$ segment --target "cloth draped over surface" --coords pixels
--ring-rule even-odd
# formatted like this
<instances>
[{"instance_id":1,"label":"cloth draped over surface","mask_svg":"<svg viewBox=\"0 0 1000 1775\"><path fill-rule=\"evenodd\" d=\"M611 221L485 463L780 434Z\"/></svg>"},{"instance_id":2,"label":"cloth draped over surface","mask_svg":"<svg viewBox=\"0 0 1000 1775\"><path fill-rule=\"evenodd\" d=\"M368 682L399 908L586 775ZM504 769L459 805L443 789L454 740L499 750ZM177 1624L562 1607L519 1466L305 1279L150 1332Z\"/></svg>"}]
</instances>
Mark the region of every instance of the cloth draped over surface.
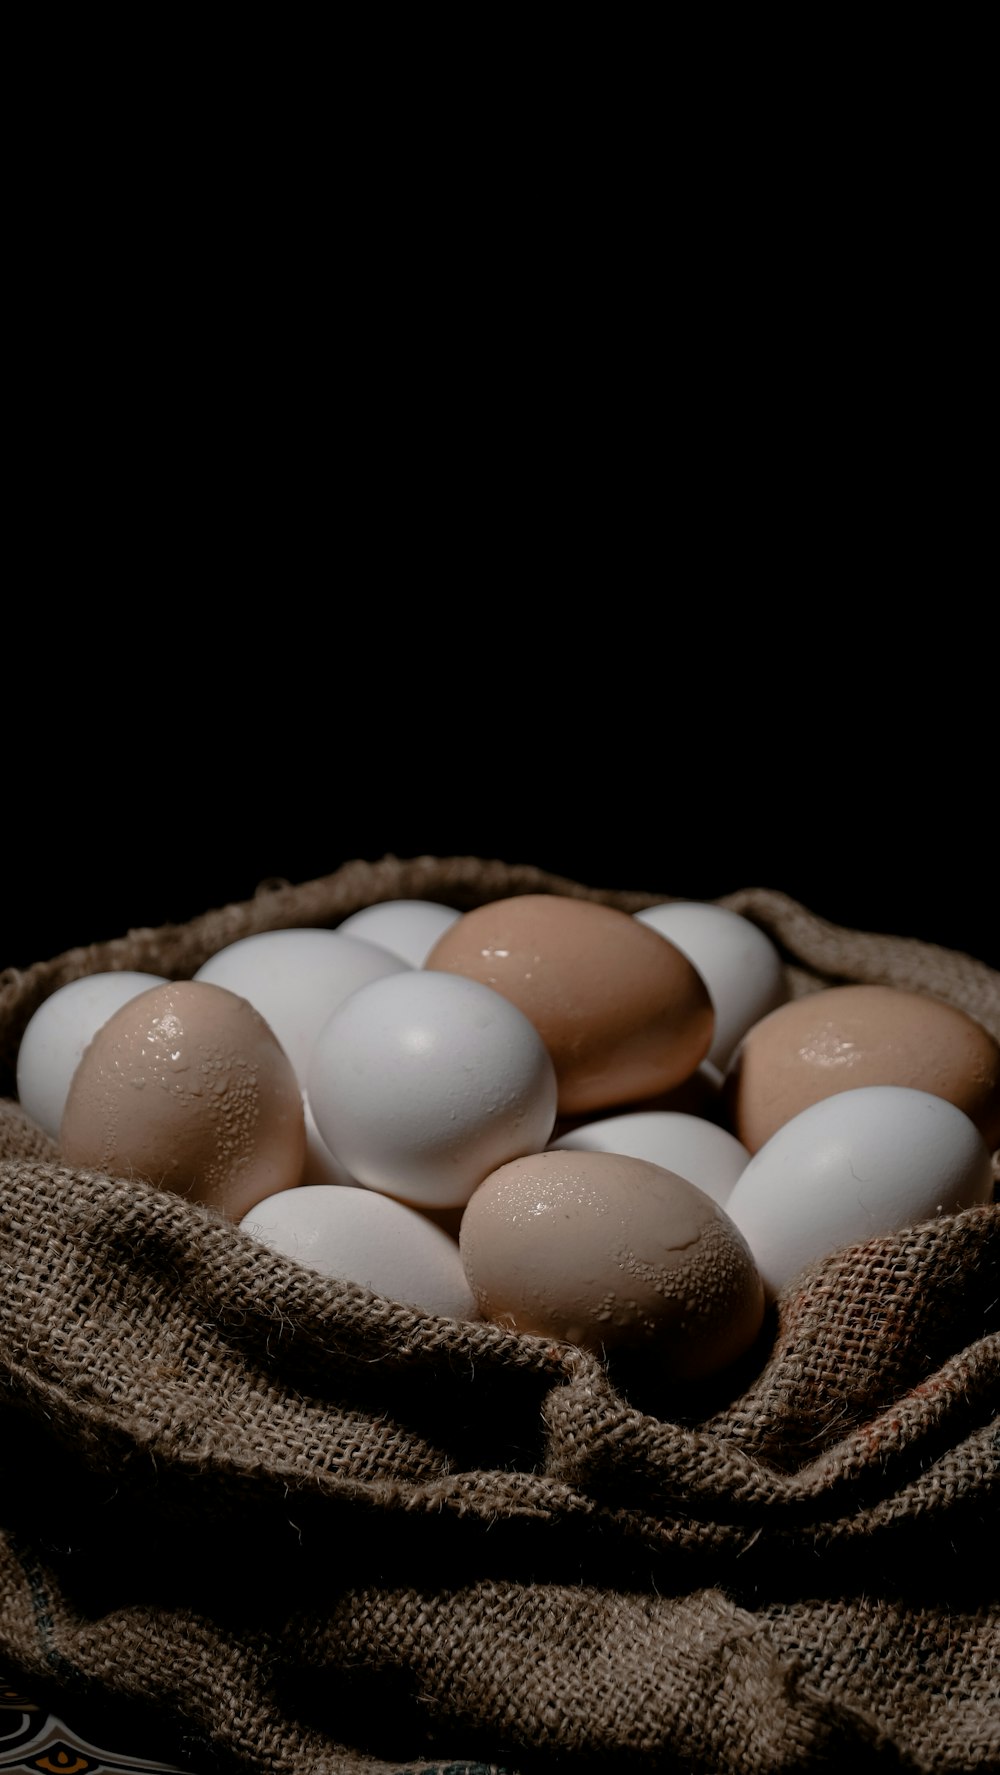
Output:
<instances>
[{"instance_id":1,"label":"cloth draped over surface","mask_svg":"<svg viewBox=\"0 0 1000 1775\"><path fill-rule=\"evenodd\" d=\"M330 925L375 900L422 896L463 908L516 892L569 892L633 911L670 895L596 888L497 860L389 857L299 885L267 883L252 901L209 912L187 925L140 931L0 976L0 1658L23 1675L164 1711L224 1770L366 1775L488 1763L506 1769L746 1771L882 1766L977 1775L1000 1766L1000 1603L991 1559L1000 1468L1000 1206L995 1202L839 1251L801 1273L781 1294L752 1353L710 1388L672 1391L569 1345L430 1316L321 1277L259 1245L212 1211L146 1185L70 1168L15 1102L16 1045L37 1004L67 980L112 967L186 978L223 945L263 929ZM975 959L913 940L835 927L776 890L748 888L719 901L757 922L781 948L795 996L845 981L874 981L930 993L971 1013L1000 1040L1000 976Z\"/></svg>"}]
</instances>

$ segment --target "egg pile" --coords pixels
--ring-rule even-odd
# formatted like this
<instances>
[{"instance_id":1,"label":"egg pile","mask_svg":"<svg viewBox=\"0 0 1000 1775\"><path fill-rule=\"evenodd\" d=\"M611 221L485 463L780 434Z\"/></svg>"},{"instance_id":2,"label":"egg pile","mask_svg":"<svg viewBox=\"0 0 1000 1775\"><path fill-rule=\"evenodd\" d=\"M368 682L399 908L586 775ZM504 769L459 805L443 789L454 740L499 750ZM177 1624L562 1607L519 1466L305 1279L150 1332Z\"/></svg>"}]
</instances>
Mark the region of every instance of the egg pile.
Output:
<instances>
[{"instance_id":1,"label":"egg pile","mask_svg":"<svg viewBox=\"0 0 1000 1775\"><path fill-rule=\"evenodd\" d=\"M991 1150L1000 1144L1000 1046L975 1019L937 999L880 985L832 987L792 1000L779 951L758 925L715 904L673 901L630 915L587 899L528 893L462 913L434 902L397 900L365 908L332 929L283 929L239 939L211 957L188 982L131 972L95 974L58 989L34 1012L19 1049L16 1086L24 1110L57 1139L66 1163L136 1178L210 1205L252 1238L308 1267L434 1314L486 1320L605 1352L651 1354L667 1379L695 1381L726 1368L755 1343L769 1297L808 1263L841 1246L992 1199Z\"/></svg>"}]
</instances>

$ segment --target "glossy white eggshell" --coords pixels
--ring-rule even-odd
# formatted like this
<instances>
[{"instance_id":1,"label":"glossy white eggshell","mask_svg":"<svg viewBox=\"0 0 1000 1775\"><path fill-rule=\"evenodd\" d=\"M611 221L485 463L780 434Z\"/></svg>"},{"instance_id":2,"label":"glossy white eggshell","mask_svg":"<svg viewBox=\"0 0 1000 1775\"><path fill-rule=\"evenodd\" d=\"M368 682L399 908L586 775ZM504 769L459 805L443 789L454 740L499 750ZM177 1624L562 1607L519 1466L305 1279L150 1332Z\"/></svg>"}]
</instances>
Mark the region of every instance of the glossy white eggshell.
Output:
<instances>
[{"instance_id":1,"label":"glossy white eggshell","mask_svg":"<svg viewBox=\"0 0 1000 1775\"><path fill-rule=\"evenodd\" d=\"M257 1204L239 1223L241 1229L259 1242L329 1278L355 1283L424 1312L462 1319L477 1319L478 1311L455 1240L413 1208L361 1187L332 1188L322 1184L281 1192Z\"/></svg>"},{"instance_id":2,"label":"glossy white eggshell","mask_svg":"<svg viewBox=\"0 0 1000 1775\"><path fill-rule=\"evenodd\" d=\"M679 1112L639 1111L609 1117L579 1126L551 1142L549 1149L583 1150L622 1154L656 1164L688 1180L720 1205L725 1205L737 1181L749 1162L751 1154L728 1130L697 1116Z\"/></svg>"},{"instance_id":3,"label":"glossy white eggshell","mask_svg":"<svg viewBox=\"0 0 1000 1775\"><path fill-rule=\"evenodd\" d=\"M405 971L408 964L373 943L322 928L290 929L258 933L239 940L212 955L197 971L193 978L222 986L248 1000L270 1026L290 1060L301 1085L305 1086L309 1060L317 1035L332 1012L356 989L375 980Z\"/></svg>"},{"instance_id":4,"label":"glossy white eggshell","mask_svg":"<svg viewBox=\"0 0 1000 1775\"><path fill-rule=\"evenodd\" d=\"M16 1078L18 1100L27 1114L53 1137L58 1138L65 1102L75 1070L93 1036L116 1011L148 988L166 983L165 977L145 972L124 970L98 972L63 985L42 1002L26 1026L18 1051Z\"/></svg>"},{"instance_id":5,"label":"glossy white eggshell","mask_svg":"<svg viewBox=\"0 0 1000 1775\"><path fill-rule=\"evenodd\" d=\"M356 1185L358 1180L353 1177L330 1150L318 1129L309 1102L307 1092L303 1092L303 1104L306 1134L306 1154L302 1178L302 1185L331 1185L335 1186Z\"/></svg>"},{"instance_id":6,"label":"glossy white eggshell","mask_svg":"<svg viewBox=\"0 0 1000 1775\"><path fill-rule=\"evenodd\" d=\"M944 1098L907 1087L869 1086L843 1092L810 1105L778 1129L746 1165L726 1204L726 1212L745 1237L768 1289L775 1292L806 1265L835 1250L992 1199L991 1155L971 1119Z\"/></svg>"},{"instance_id":7,"label":"glossy white eggshell","mask_svg":"<svg viewBox=\"0 0 1000 1775\"><path fill-rule=\"evenodd\" d=\"M781 957L768 935L751 921L729 909L709 903L680 901L663 903L639 911L636 918L658 931L686 955L705 981L715 1012L715 1027L708 1058L723 1074L744 1032L788 997L788 985Z\"/></svg>"},{"instance_id":8,"label":"glossy white eggshell","mask_svg":"<svg viewBox=\"0 0 1000 1775\"><path fill-rule=\"evenodd\" d=\"M510 1159L542 1150L553 1132L557 1089L554 1064L534 1025L515 1005L481 982L434 971L411 970L358 989L327 1021L315 1045L307 1079L308 1099L320 1134L342 1165L363 1185L429 1207L462 1206L486 1174Z\"/></svg>"},{"instance_id":9,"label":"glossy white eggshell","mask_svg":"<svg viewBox=\"0 0 1000 1775\"><path fill-rule=\"evenodd\" d=\"M337 928L341 933L364 939L385 948L416 968L422 967L437 940L462 915L456 910L436 902L411 899L396 899L367 906L344 919Z\"/></svg>"}]
</instances>

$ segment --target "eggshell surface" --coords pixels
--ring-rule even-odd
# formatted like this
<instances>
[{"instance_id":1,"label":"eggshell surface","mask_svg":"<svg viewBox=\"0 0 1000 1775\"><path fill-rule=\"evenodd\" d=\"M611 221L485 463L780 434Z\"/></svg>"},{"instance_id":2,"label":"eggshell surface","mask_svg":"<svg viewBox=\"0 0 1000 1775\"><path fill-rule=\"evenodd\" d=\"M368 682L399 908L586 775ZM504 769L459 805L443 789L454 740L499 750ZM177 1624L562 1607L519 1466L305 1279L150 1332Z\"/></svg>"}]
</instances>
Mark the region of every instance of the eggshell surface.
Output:
<instances>
[{"instance_id":1,"label":"eggshell surface","mask_svg":"<svg viewBox=\"0 0 1000 1775\"><path fill-rule=\"evenodd\" d=\"M125 1004L98 1030L76 1069L63 1112L59 1142L66 1163L98 1169L119 1177L138 1176L159 1187L215 1207L230 1219L239 1219L257 1200L300 1184L306 1145L302 1095L291 1064L267 1023L247 1001L219 986L186 980L151 988Z\"/></svg>"},{"instance_id":2,"label":"eggshell surface","mask_svg":"<svg viewBox=\"0 0 1000 1775\"><path fill-rule=\"evenodd\" d=\"M714 1019L709 993L698 972L673 944L629 915L606 905L565 896L532 894L495 901L464 914L432 948L425 966L481 981L513 1002L536 1027L553 1059L558 1080L558 1114L566 1116L634 1102L668 1090L689 1078L706 1056L711 1042Z\"/></svg>"},{"instance_id":3,"label":"eggshell surface","mask_svg":"<svg viewBox=\"0 0 1000 1775\"><path fill-rule=\"evenodd\" d=\"M680 1112L638 1111L605 1118L580 1126L550 1142L548 1150L568 1150L618 1153L642 1159L678 1174L723 1206L752 1155L725 1129L697 1116Z\"/></svg>"},{"instance_id":4,"label":"eggshell surface","mask_svg":"<svg viewBox=\"0 0 1000 1775\"><path fill-rule=\"evenodd\" d=\"M721 1207L690 1183L666 1169L629 1156L585 1151L550 1150L501 1166L476 1189L461 1221L460 1252L482 1316L514 1329L568 1341L596 1351L654 1350L665 1376L678 1380L699 1379L733 1362L754 1341L763 1319L763 1287L744 1239Z\"/></svg>"},{"instance_id":5,"label":"eggshell surface","mask_svg":"<svg viewBox=\"0 0 1000 1775\"><path fill-rule=\"evenodd\" d=\"M16 1080L18 1098L25 1112L54 1138L58 1138L64 1106L74 1072L85 1049L99 1028L123 1005L152 986L165 983L163 976L137 971L120 970L95 973L65 984L43 1001L27 1024L18 1050Z\"/></svg>"},{"instance_id":6,"label":"eggshell surface","mask_svg":"<svg viewBox=\"0 0 1000 1775\"><path fill-rule=\"evenodd\" d=\"M310 1107L307 1092L303 1092L303 1105L306 1133L306 1151L301 1181L304 1187L323 1184L335 1186L356 1185L357 1180L353 1177L330 1150L319 1131Z\"/></svg>"},{"instance_id":7,"label":"eggshell surface","mask_svg":"<svg viewBox=\"0 0 1000 1775\"><path fill-rule=\"evenodd\" d=\"M194 979L222 986L247 999L264 1017L288 1056L301 1084L305 1087L313 1045L328 1016L359 986L405 971L408 964L377 945L339 932L318 928L294 928L258 933L237 941L212 955L196 972Z\"/></svg>"},{"instance_id":8,"label":"eggshell surface","mask_svg":"<svg viewBox=\"0 0 1000 1775\"><path fill-rule=\"evenodd\" d=\"M321 1184L282 1192L257 1204L241 1221L241 1228L256 1240L329 1278L355 1283L421 1311L467 1320L479 1317L455 1240L416 1210L361 1187L330 1188Z\"/></svg>"},{"instance_id":9,"label":"eggshell surface","mask_svg":"<svg viewBox=\"0 0 1000 1775\"><path fill-rule=\"evenodd\" d=\"M460 1207L489 1171L508 1159L543 1148L554 1128L557 1084L552 1061L536 1029L517 1007L481 982L447 974L410 970L359 989L329 1019L315 1044L308 1078L308 1099L319 1132L342 1166L364 1186L428 1207Z\"/></svg>"},{"instance_id":10,"label":"eggshell surface","mask_svg":"<svg viewBox=\"0 0 1000 1775\"><path fill-rule=\"evenodd\" d=\"M423 967L430 950L439 938L461 916L458 911L439 903L412 899L396 899L367 906L345 918L337 928L340 933L363 939L386 949L414 967Z\"/></svg>"},{"instance_id":11,"label":"eggshell surface","mask_svg":"<svg viewBox=\"0 0 1000 1775\"><path fill-rule=\"evenodd\" d=\"M715 1026L708 1059L724 1073L737 1045L748 1028L788 999L788 983L780 953L766 933L751 921L729 909L710 903L679 901L656 905L639 911L635 917L673 942L687 957L705 981L715 1011Z\"/></svg>"},{"instance_id":12,"label":"eggshell surface","mask_svg":"<svg viewBox=\"0 0 1000 1775\"><path fill-rule=\"evenodd\" d=\"M779 1128L751 1159L727 1201L727 1213L745 1237L768 1289L775 1293L805 1265L837 1249L950 1212L990 1201L992 1194L991 1160L984 1141L968 1117L944 1097L906 1087L870 1085L838 1093L810 1105Z\"/></svg>"},{"instance_id":13,"label":"eggshell surface","mask_svg":"<svg viewBox=\"0 0 1000 1775\"><path fill-rule=\"evenodd\" d=\"M859 984L825 989L777 1008L749 1030L737 1050L724 1087L732 1131L753 1154L784 1124L812 1103L841 1092L871 1085L895 1085L930 1092L948 1100L970 1117L991 1149L1000 1144L1000 1046L983 1026L965 1012L933 997L889 986Z\"/></svg>"}]
</instances>

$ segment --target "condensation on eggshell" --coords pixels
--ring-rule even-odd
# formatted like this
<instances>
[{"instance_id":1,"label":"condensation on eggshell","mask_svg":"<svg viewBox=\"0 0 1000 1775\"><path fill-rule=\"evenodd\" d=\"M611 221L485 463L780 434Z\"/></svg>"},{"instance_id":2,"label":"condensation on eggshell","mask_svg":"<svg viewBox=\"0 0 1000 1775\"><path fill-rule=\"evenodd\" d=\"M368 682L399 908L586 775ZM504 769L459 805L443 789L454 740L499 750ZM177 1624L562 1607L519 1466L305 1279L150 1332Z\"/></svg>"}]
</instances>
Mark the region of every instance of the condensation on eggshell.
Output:
<instances>
[{"instance_id":1,"label":"condensation on eggshell","mask_svg":"<svg viewBox=\"0 0 1000 1775\"><path fill-rule=\"evenodd\" d=\"M929 995L878 984L853 984L824 989L780 1006L747 1031L736 1052L724 1087L730 1125L739 1140L754 1154L783 1125L811 1104L850 1089L883 1084L927 1091L950 1101L970 1118L991 1150L1000 1145L1000 1044L970 1014Z\"/></svg>"},{"instance_id":2,"label":"condensation on eggshell","mask_svg":"<svg viewBox=\"0 0 1000 1775\"><path fill-rule=\"evenodd\" d=\"M153 986L167 983L164 976L133 970L99 971L64 984L43 1000L24 1030L18 1052L16 1078L18 1099L27 1114L57 1140L65 1104L74 1073L86 1048L100 1027L122 1006Z\"/></svg>"},{"instance_id":3,"label":"condensation on eggshell","mask_svg":"<svg viewBox=\"0 0 1000 1775\"><path fill-rule=\"evenodd\" d=\"M435 944L424 965L481 981L513 1002L534 1024L553 1058L558 1082L558 1114L565 1117L653 1097L688 1080L708 1054L715 1019L709 993L699 973L675 945L628 914L601 903L557 895L531 894L490 902L463 915Z\"/></svg>"},{"instance_id":4,"label":"condensation on eggshell","mask_svg":"<svg viewBox=\"0 0 1000 1775\"><path fill-rule=\"evenodd\" d=\"M654 1356L665 1380L699 1380L722 1369L746 1352L761 1329L764 1307L763 1287L745 1240L719 1205L681 1176L635 1157L601 1152L552 1150L510 1162L485 1179L467 1205L460 1230L460 1251L482 1316L513 1329L571 1342L598 1352L632 1351Z\"/></svg>"},{"instance_id":5,"label":"condensation on eggshell","mask_svg":"<svg viewBox=\"0 0 1000 1775\"><path fill-rule=\"evenodd\" d=\"M209 1204L236 1220L264 1197L300 1184L305 1154L306 1138L301 1090L290 1062L267 1023L246 1000L220 986L187 980L155 987L130 1000L103 1025L84 1052L67 1097L58 1141L66 1163L98 1169L117 1177L137 1177L192 1200Z\"/></svg>"},{"instance_id":6,"label":"condensation on eggshell","mask_svg":"<svg viewBox=\"0 0 1000 1775\"><path fill-rule=\"evenodd\" d=\"M703 1118L685 1113L653 1110L628 1112L586 1123L560 1134L549 1143L549 1150L613 1152L642 1159L676 1173L706 1193L721 1206L725 1206L738 1178L750 1161L750 1154L729 1131Z\"/></svg>"}]
</instances>

